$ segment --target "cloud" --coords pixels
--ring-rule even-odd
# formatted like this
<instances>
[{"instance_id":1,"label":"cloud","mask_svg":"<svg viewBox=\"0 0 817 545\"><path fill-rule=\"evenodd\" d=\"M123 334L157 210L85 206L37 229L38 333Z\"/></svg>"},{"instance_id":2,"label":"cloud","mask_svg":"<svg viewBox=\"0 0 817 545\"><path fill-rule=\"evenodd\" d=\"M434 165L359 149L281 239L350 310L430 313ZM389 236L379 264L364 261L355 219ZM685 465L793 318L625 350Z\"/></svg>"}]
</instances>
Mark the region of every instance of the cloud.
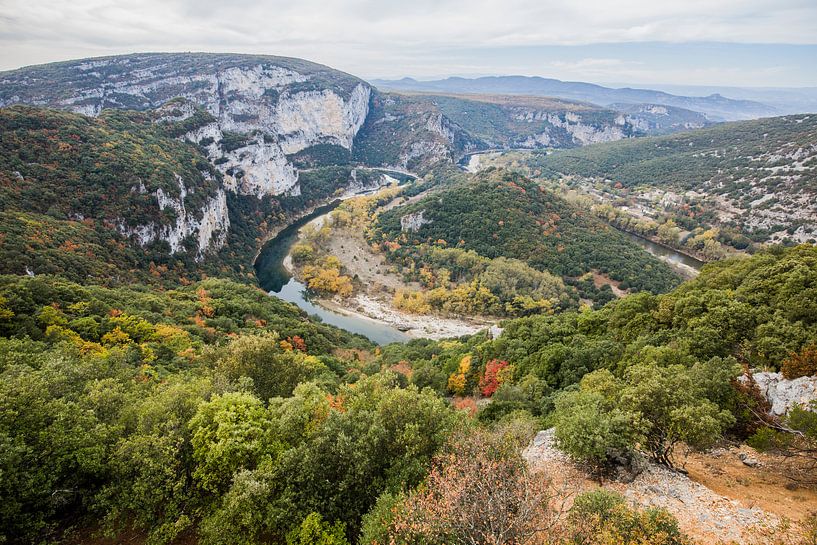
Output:
<instances>
[{"instance_id":1,"label":"cloud","mask_svg":"<svg viewBox=\"0 0 817 545\"><path fill-rule=\"evenodd\" d=\"M106 0L0 0L0 69L74 57L138 51L187 51L192 50L249 52L300 56L363 75L434 74L468 71L483 73L494 72L509 64L528 70L540 63L565 73L606 74L614 68L581 63L581 59L565 60L563 67L549 61L522 63L506 54L519 47L555 51L570 45L578 50L592 44L631 44L713 42L740 44L817 44L817 4L812 0L417 0L167 0L133 0L126 2ZM490 52L506 55L489 63L479 56L462 57L468 51L483 55ZM634 69L633 60L620 60L622 70Z\"/></svg>"}]
</instances>

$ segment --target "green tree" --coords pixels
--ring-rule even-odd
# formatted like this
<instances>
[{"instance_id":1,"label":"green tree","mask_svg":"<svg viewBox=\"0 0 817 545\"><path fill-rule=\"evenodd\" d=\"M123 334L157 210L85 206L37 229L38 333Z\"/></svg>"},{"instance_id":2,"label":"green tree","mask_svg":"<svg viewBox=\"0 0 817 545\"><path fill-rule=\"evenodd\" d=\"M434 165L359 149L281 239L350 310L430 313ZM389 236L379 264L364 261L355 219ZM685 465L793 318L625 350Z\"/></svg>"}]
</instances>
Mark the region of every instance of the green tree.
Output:
<instances>
[{"instance_id":1,"label":"green tree","mask_svg":"<svg viewBox=\"0 0 817 545\"><path fill-rule=\"evenodd\" d=\"M287 545L349 545L344 533L344 524L339 522L332 524L325 522L319 513L312 512L303 521L300 526L288 534L287 539Z\"/></svg>"},{"instance_id":2,"label":"green tree","mask_svg":"<svg viewBox=\"0 0 817 545\"><path fill-rule=\"evenodd\" d=\"M580 390L565 392L557 397L553 417L556 441L560 448L572 457L588 463L596 474L613 465L614 461L630 455L634 449L638 436L635 426L637 418L635 413L621 409L615 405L622 388L608 371L596 371L583 379L580 385Z\"/></svg>"},{"instance_id":3,"label":"green tree","mask_svg":"<svg viewBox=\"0 0 817 545\"><path fill-rule=\"evenodd\" d=\"M620 545L645 545L649 544L672 545L692 545L693 541L679 529L678 522L666 509L652 508L642 511L630 508L622 495L602 489L577 495L569 514L568 521L574 543L614 543Z\"/></svg>"},{"instance_id":4,"label":"green tree","mask_svg":"<svg viewBox=\"0 0 817 545\"><path fill-rule=\"evenodd\" d=\"M236 338L226 347L226 354L217 361L216 369L232 380L236 380L243 376L253 379L254 390L260 399L267 400L273 397L289 396L299 383L307 382L325 373L331 374L324 364L315 357L298 351L284 350L276 333L265 333L258 335L247 335ZM334 381L335 377L329 379Z\"/></svg>"},{"instance_id":5,"label":"green tree","mask_svg":"<svg viewBox=\"0 0 817 545\"><path fill-rule=\"evenodd\" d=\"M260 400L251 394L237 392L223 394L201 404L190 422L193 461L195 465L193 476L199 486L209 492L224 493L238 470L255 468L263 461L276 459L283 449L283 445L272 433L273 427L269 413Z\"/></svg>"},{"instance_id":6,"label":"green tree","mask_svg":"<svg viewBox=\"0 0 817 545\"><path fill-rule=\"evenodd\" d=\"M726 428L734 423L735 419L733 415L708 399L689 368L679 365L664 367L647 364L637 364L627 369L621 390L619 407L636 415L637 428L642 436L642 446L655 461L673 467L672 459L674 447L682 441L691 448L702 449L710 447L719 439Z\"/></svg>"}]
</instances>

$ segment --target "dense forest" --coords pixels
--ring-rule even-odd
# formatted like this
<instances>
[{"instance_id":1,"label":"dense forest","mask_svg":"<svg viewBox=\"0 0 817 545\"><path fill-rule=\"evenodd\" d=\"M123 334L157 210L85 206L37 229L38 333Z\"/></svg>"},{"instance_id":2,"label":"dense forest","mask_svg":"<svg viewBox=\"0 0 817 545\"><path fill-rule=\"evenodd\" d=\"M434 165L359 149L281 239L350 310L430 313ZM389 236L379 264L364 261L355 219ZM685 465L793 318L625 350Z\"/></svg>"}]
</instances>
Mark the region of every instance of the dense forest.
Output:
<instances>
[{"instance_id":1,"label":"dense forest","mask_svg":"<svg viewBox=\"0 0 817 545\"><path fill-rule=\"evenodd\" d=\"M635 543L687 543L669 514L659 510L634 512L614 496L577 498L570 516L560 521L540 500L520 519L514 505L556 493L520 462L519 449L534 428L554 422L566 450L603 468L612 449L640 450L668 464L667 447L678 441L703 449L725 434L771 440L749 410L756 399L735 381L743 365L786 369L795 353L809 366L808 350L817 340L817 251L809 246L708 265L700 277L664 295L634 294L595 310L509 320L498 340L479 335L447 342L418 341L374 350L367 341L306 319L298 310L253 288L216 279L172 290L83 286L54 277L3 277L0 281L0 465L3 469L0 527L7 543L23 543L99 531L115 535L130 528L158 544L193 538L202 543L384 543L448 543L468 535L448 508L476 501L496 501L496 511L464 510L477 524L499 515L524 536L536 535L541 520L556 520L546 536L550 543L575 543L594 535L641 536ZM493 399L472 418L448 405L443 395L473 392ZM794 424L813 436L813 422L801 416ZM667 437L656 432L664 422L676 431ZM597 521L597 525L576 524L581 515Z\"/></svg>"},{"instance_id":2,"label":"dense forest","mask_svg":"<svg viewBox=\"0 0 817 545\"><path fill-rule=\"evenodd\" d=\"M679 279L668 266L645 252L617 230L604 223L589 211L575 206L526 178L504 171L483 172L477 179L433 194L413 204L393 209L378 216L370 238L386 249L390 259L419 276L424 264L435 270L445 268L454 280L473 280L485 266L480 264L480 257L492 260L503 258L521 261L534 270L561 277L578 287L583 296L602 303L614 298L609 286L597 290L592 281L582 280L583 275L594 271L610 277L624 289L657 293L666 291L679 283ZM403 229L401 218L421 216L416 231ZM476 256L458 255L471 250ZM568 300L554 306L570 306Z\"/></svg>"},{"instance_id":3,"label":"dense forest","mask_svg":"<svg viewBox=\"0 0 817 545\"><path fill-rule=\"evenodd\" d=\"M781 370L790 379L817 374L817 251L811 245L785 250L779 247L748 259L729 260L707 265L697 279L687 282L667 294L635 293L598 309L508 320L499 339L479 335L454 341L419 341L384 347L381 364L410 363L412 384L433 388L441 394L480 395L493 399L476 413L479 420L489 423L525 411L555 426L562 448L601 471L623 455L640 450L660 463L672 465L674 448L680 441L692 448L708 448L725 435L749 442L759 448L772 446L792 448L792 436L803 441L791 453L814 460L813 450L817 443L817 416L803 407L790 414L787 426L760 419L766 401L749 382L737 379L749 369ZM813 462L799 478L813 483ZM777 435L781 429L796 435Z\"/></svg>"}]
</instances>

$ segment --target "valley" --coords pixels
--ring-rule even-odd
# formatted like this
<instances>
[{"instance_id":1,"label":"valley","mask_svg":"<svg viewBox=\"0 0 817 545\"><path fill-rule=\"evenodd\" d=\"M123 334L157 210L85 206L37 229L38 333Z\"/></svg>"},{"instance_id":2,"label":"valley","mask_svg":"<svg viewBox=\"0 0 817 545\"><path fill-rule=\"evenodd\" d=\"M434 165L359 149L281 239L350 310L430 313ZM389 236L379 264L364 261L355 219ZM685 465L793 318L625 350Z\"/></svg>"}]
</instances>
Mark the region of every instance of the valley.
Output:
<instances>
[{"instance_id":1,"label":"valley","mask_svg":"<svg viewBox=\"0 0 817 545\"><path fill-rule=\"evenodd\" d=\"M303 225L294 224L299 233L290 240L272 240L270 245L286 255L274 263L262 258L256 265L263 286L277 296L294 303L311 314L317 314L326 322L363 335L378 343L405 342L412 338L441 339L473 334L492 325L494 321L472 317L445 317L437 315L416 315L395 308L393 304L394 294L400 290L418 288L419 284L406 282L394 272L382 254L373 253L362 233L355 225L340 225L332 211L326 211ZM302 278L303 268L293 266L292 248L294 244L312 244L322 255L337 257L342 273L354 279L354 292L343 297L330 298L330 291L310 297L311 301L303 297L309 288L295 278ZM263 271L280 267L285 273L286 284L276 290L279 284L263 283ZM381 210L392 208L402 197L395 197L380 207ZM308 230L310 234L320 233L320 237L304 237L303 230Z\"/></svg>"},{"instance_id":2,"label":"valley","mask_svg":"<svg viewBox=\"0 0 817 545\"><path fill-rule=\"evenodd\" d=\"M272 544L681 545L704 544L805 545L817 526L817 275L814 113L753 119L776 113L765 104L719 96L695 97L522 77L372 83L319 64L287 57L204 53L139 53L34 66L0 73L0 504L0 543Z\"/></svg>"}]
</instances>

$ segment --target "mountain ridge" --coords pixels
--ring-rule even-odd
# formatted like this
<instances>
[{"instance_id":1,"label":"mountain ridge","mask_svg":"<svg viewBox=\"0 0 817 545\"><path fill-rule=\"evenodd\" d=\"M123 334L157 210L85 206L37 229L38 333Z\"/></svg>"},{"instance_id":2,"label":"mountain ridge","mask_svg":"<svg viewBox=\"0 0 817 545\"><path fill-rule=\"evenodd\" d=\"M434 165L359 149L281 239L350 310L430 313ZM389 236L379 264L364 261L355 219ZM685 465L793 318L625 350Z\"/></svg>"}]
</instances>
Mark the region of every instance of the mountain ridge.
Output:
<instances>
[{"instance_id":1,"label":"mountain ridge","mask_svg":"<svg viewBox=\"0 0 817 545\"><path fill-rule=\"evenodd\" d=\"M526 94L585 101L604 106L619 102L628 103L653 103L683 108L704 113L713 121L734 120L768 116L779 113L776 109L761 103L747 100L737 100L729 99L717 94L704 97L686 97L649 89L627 88L612 88L585 82L574 82L536 76L487 76L476 78L451 77L439 80L420 81L409 78L394 80L373 79L371 83L377 87L389 90L433 91L442 92Z\"/></svg>"}]
</instances>

